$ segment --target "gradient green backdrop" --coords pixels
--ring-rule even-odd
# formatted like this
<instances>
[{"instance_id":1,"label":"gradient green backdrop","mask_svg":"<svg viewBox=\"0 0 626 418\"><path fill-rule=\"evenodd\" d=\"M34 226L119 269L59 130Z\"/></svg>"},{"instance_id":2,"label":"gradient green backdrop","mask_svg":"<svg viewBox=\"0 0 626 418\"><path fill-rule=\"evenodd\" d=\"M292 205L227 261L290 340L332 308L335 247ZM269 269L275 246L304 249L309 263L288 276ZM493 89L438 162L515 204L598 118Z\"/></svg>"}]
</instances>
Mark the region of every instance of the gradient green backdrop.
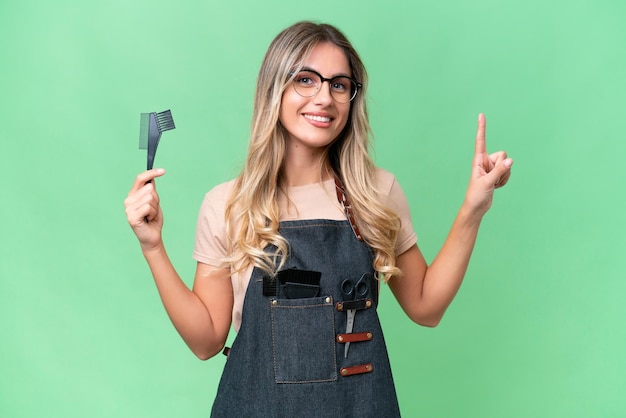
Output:
<instances>
[{"instance_id":1,"label":"gradient green backdrop","mask_svg":"<svg viewBox=\"0 0 626 418\"><path fill-rule=\"evenodd\" d=\"M422 251L432 261L461 202L469 174L477 113L487 113L489 150L506 149L515 160L510 185L497 192L493 208L484 221L464 286L438 329L424 329L409 322L384 286L381 311L402 411L406 417L626 417L625 244L624 215L626 58L626 4L621 0L327 1L314 2L179 0L174 2L132 1L0 1L0 185L0 417L207 417L224 362L222 355L202 363L191 354L168 321L136 241L125 220L123 201L135 175L144 168L145 154L137 149L139 113L171 108L178 128L164 135L155 164L169 171L158 183L166 218L165 237L172 260L190 286L196 264L191 258L197 209L206 190L236 174L245 154L256 73L269 42L280 29L302 18L338 24L359 50L371 76L369 98L377 164L396 173L409 199Z\"/></svg>"}]
</instances>

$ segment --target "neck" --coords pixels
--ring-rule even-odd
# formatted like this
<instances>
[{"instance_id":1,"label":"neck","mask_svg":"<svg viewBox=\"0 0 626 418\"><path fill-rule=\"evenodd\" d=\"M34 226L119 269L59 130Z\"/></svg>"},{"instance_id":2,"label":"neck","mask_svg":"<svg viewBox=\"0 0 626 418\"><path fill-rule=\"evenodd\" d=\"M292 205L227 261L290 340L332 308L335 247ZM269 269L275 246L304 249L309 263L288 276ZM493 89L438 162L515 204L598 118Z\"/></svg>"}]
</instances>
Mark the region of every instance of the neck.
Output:
<instances>
[{"instance_id":1,"label":"neck","mask_svg":"<svg viewBox=\"0 0 626 418\"><path fill-rule=\"evenodd\" d=\"M300 159L286 158L282 170L282 185L285 187L293 187L311 184L330 179L332 175L331 171L328 166L327 162L323 160L321 156L317 156L317 158L305 159Z\"/></svg>"}]
</instances>

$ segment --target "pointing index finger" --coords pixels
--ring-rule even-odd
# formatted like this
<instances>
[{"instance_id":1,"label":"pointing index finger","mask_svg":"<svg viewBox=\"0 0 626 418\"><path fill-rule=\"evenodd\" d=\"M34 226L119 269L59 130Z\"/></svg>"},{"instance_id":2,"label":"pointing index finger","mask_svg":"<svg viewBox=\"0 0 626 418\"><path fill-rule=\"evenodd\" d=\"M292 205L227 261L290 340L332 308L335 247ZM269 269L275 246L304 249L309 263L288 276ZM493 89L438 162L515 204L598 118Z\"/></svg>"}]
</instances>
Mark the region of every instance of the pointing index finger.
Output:
<instances>
[{"instance_id":1,"label":"pointing index finger","mask_svg":"<svg viewBox=\"0 0 626 418\"><path fill-rule=\"evenodd\" d=\"M486 154L486 134L485 136L486 128L486 120L484 114L480 113L478 117L478 125L476 137L475 148L475 153L477 156Z\"/></svg>"}]
</instances>

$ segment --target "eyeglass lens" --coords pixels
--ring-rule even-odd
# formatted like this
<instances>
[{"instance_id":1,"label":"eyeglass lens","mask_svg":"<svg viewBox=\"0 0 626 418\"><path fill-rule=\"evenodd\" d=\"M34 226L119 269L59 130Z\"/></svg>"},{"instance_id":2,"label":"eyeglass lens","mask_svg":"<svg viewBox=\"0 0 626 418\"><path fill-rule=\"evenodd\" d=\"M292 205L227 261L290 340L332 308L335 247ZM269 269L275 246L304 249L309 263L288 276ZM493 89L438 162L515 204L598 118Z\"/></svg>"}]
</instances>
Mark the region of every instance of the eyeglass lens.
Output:
<instances>
[{"instance_id":1,"label":"eyeglass lens","mask_svg":"<svg viewBox=\"0 0 626 418\"><path fill-rule=\"evenodd\" d=\"M304 70L297 73L293 81L294 87L297 93L304 97L313 97L321 88L323 83L319 75L314 72ZM329 82L331 95L335 101L342 103L350 102L355 96L357 92L357 85L351 78L344 76L338 76L332 78Z\"/></svg>"}]
</instances>

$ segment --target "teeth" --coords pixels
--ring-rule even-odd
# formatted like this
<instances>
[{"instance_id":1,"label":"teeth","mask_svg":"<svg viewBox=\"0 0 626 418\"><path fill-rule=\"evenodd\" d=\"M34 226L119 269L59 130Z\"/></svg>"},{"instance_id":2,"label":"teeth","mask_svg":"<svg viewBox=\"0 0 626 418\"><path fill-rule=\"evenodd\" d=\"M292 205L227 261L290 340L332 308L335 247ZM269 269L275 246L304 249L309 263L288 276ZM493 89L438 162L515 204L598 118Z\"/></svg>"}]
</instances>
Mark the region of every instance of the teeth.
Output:
<instances>
[{"instance_id":1,"label":"teeth","mask_svg":"<svg viewBox=\"0 0 626 418\"><path fill-rule=\"evenodd\" d=\"M332 118L328 117L318 116L305 114L304 117L311 120L321 122L330 122Z\"/></svg>"}]
</instances>

